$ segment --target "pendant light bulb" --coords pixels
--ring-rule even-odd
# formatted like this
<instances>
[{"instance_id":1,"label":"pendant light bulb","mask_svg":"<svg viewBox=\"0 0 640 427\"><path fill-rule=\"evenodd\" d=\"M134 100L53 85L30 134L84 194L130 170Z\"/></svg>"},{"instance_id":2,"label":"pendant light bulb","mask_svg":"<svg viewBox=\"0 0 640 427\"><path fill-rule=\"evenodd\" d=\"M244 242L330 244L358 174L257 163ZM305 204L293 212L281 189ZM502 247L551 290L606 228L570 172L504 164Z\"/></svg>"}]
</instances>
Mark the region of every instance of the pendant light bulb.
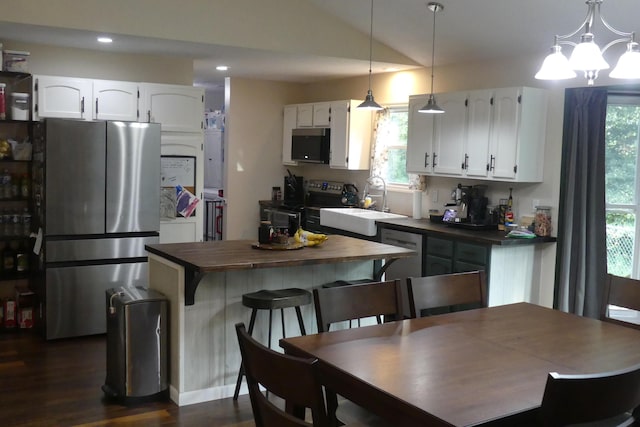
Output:
<instances>
[{"instance_id":1,"label":"pendant light bulb","mask_svg":"<svg viewBox=\"0 0 640 427\"><path fill-rule=\"evenodd\" d=\"M426 5L428 9L433 12L433 23L432 44L431 67L431 89L427 104L418 110L420 113L439 114L446 112L442 108L437 105L434 94L434 76L435 60L434 62L435 54L435 37L436 31L435 27L436 23L436 19L435 16L437 12L442 11L444 7L442 4L435 2L430 2Z\"/></svg>"},{"instance_id":2,"label":"pendant light bulb","mask_svg":"<svg viewBox=\"0 0 640 427\"><path fill-rule=\"evenodd\" d=\"M369 82L367 94L364 101L359 105L355 108L361 109L376 110L381 110L384 108L378 104L374 99L371 88L372 62L372 44L373 36L372 38L373 24L373 0L371 0L370 32L369 48Z\"/></svg>"}]
</instances>

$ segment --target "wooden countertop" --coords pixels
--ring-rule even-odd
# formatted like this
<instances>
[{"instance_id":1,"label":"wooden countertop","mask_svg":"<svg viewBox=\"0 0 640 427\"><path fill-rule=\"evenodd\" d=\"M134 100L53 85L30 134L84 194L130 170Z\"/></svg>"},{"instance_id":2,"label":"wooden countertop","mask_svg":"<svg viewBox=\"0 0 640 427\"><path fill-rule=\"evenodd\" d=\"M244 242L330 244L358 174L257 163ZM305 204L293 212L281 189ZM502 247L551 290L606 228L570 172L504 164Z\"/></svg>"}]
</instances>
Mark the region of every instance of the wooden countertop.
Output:
<instances>
[{"instance_id":1,"label":"wooden countertop","mask_svg":"<svg viewBox=\"0 0 640 427\"><path fill-rule=\"evenodd\" d=\"M556 237L537 237L532 239L512 238L508 238L505 231L491 230L470 230L462 228L456 228L440 223L434 223L427 219L402 218L376 221L379 227L399 230L414 233L426 233L440 235L436 237L448 237L477 243L495 245L525 245L556 242Z\"/></svg>"},{"instance_id":2,"label":"wooden countertop","mask_svg":"<svg viewBox=\"0 0 640 427\"><path fill-rule=\"evenodd\" d=\"M149 245L145 247L148 252L165 258L199 273L259 268L286 267L291 266L330 263L336 263L363 260L390 259L408 257L416 253L412 250L366 240L337 235L331 235L326 242L317 247L307 247L295 250L264 250L251 248L257 241L247 240L233 240Z\"/></svg>"},{"instance_id":3,"label":"wooden countertop","mask_svg":"<svg viewBox=\"0 0 640 427\"><path fill-rule=\"evenodd\" d=\"M231 240L164 244L146 245L145 249L150 253L164 258L184 267L185 281L185 305L193 305L196 289L201 278L207 273L250 269L284 267L319 264L326 264L385 259L392 260L414 255L415 251L390 245L339 235L333 235L320 246L291 250L270 250L256 249L251 246L258 242L251 240ZM391 264L387 262L379 275Z\"/></svg>"}]
</instances>

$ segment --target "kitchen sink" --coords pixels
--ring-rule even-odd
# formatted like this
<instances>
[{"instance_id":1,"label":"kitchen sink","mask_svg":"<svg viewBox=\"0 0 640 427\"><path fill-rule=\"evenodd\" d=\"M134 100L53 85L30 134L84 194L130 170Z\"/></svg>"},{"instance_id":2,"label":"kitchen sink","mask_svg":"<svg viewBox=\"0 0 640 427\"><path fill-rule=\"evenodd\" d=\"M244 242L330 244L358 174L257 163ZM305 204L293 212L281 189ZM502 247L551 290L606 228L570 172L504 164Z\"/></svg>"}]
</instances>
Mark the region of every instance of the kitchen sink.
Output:
<instances>
[{"instance_id":1,"label":"kitchen sink","mask_svg":"<svg viewBox=\"0 0 640 427\"><path fill-rule=\"evenodd\" d=\"M403 215L364 209L354 208L322 208L320 211L320 223L321 225L351 232L367 236L375 236L377 233L376 221L386 219L393 219L406 218L407 216Z\"/></svg>"}]
</instances>

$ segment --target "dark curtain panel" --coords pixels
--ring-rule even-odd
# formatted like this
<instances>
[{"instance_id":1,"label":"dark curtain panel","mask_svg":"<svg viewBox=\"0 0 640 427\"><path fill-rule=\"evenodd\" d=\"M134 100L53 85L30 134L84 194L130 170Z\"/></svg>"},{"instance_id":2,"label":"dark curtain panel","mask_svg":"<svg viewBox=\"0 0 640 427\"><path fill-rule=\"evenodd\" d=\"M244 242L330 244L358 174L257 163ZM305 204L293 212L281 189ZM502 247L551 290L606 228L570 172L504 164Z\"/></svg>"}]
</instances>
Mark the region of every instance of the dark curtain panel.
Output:
<instances>
[{"instance_id":1,"label":"dark curtain panel","mask_svg":"<svg viewBox=\"0 0 640 427\"><path fill-rule=\"evenodd\" d=\"M558 238L554 303L555 308L580 315L598 318L602 295L602 289L606 276L605 162L605 127L607 100L607 89L599 88L566 89L562 151L560 200L558 223Z\"/></svg>"}]
</instances>

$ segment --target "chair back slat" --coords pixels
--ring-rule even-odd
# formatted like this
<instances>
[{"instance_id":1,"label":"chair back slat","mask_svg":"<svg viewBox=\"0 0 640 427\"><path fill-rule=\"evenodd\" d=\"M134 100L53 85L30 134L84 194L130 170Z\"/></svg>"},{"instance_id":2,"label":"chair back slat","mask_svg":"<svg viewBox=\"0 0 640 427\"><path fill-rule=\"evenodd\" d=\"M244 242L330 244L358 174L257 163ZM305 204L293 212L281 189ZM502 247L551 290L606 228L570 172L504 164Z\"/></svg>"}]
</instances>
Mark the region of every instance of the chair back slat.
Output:
<instances>
[{"instance_id":1,"label":"chair back slat","mask_svg":"<svg viewBox=\"0 0 640 427\"><path fill-rule=\"evenodd\" d=\"M418 317L423 310L460 305L473 305L474 308L487 306L486 287L486 275L484 271L470 272L438 275L434 276L407 278L407 286L410 314L412 318Z\"/></svg>"},{"instance_id":2,"label":"chair back slat","mask_svg":"<svg viewBox=\"0 0 640 427\"><path fill-rule=\"evenodd\" d=\"M251 337L247 332L243 323L236 324L236 330L246 376L256 427L300 427L307 426L324 427L329 425L322 387L317 374L317 359L303 359L276 352L264 346ZM266 396L260 389L260 385L273 394L283 399L286 403L287 410L278 407L268 400ZM304 421L304 408L310 408L313 421L313 425Z\"/></svg>"},{"instance_id":3,"label":"chair back slat","mask_svg":"<svg viewBox=\"0 0 640 427\"><path fill-rule=\"evenodd\" d=\"M313 290L317 324L319 333L328 331L332 323L383 315L393 315L397 319L402 317L402 299L399 279L389 281L375 282L326 288L318 288Z\"/></svg>"},{"instance_id":4,"label":"chair back slat","mask_svg":"<svg viewBox=\"0 0 640 427\"><path fill-rule=\"evenodd\" d=\"M640 329L640 324L628 322L610 317L609 309L609 305L613 305L637 311L640 311L640 280L617 276L608 274L604 289L603 302L600 312L600 320Z\"/></svg>"},{"instance_id":5,"label":"chair back slat","mask_svg":"<svg viewBox=\"0 0 640 427\"><path fill-rule=\"evenodd\" d=\"M556 373L549 373L539 413L541 425L553 427L600 421L615 418L618 423L620 417L629 418L625 413L633 411L640 403L640 365L636 365L627 369L607 373L584 375L563 375Z\"/></svg>"}]
</instances>

